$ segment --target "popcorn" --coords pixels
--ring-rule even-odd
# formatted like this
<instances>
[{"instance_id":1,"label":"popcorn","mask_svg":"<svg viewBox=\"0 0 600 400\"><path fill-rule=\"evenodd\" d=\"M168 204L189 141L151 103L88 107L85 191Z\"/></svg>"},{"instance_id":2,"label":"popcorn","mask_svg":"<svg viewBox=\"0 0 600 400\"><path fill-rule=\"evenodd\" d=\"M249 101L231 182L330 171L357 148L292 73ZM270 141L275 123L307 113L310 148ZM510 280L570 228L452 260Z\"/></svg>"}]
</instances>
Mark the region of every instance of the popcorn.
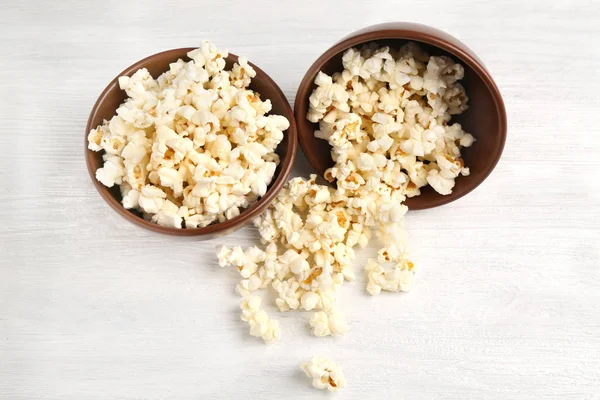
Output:
<instances>
[{"instance_id":1,"label":"popcorn","mask_svg":"<svg viewBox=\"0 0 600 400\"><path fill-rule=\"evenodd\" d=\"M132 189L122 196L122 202L123 206L127 209L131 209L139 207L139 202L140 192L136 190Z\"/></svg>"},{"instance_id":2,"label":"popcorn","mask_svg":"<svg viewBox=\"0 0 600 400\"><path fill-rule=\"evenodd\" d=\"M437 170L431 170L427 177L427 181L437 192L441 194L446 195L451 193L455 183L453 179L445 177Z\"/></svg>"},{"instance_id":3,"label":"popcorn","mask_svg":"<svg viewBox=\"0 0 600 400\"><path fill-rule=\"evenodd\" d=\"M103 142L103 138L105 134L105 126L100 126L95 129L92 129L88 135L88 149L95 151L101 151L104 144Z\"/></svg>"},{"instance_id":4,"label":"popcorn","mask_svg":"<svg viewBox=\"0 0 600 400\"><path fill-rule=\"evenodd\" d=\"M279 158L274 152L289 127L289 122L284 116L266 115L272 108L271 102L248 88L256 72L244 57L240 57L229 72L224 70L227 53L204 41L198 49L189 52L190 62L180 60L171 64L168 70L155 80L146 69L140 69L130 77L119 77L119 86L129 95L112 118L91 131L88 136L88 148L94 151L103 151L104 165L96 171L96 178L107 187L118 185L127 187L122 193L122 201L125 208L145 213L148 219L160 225L178 228L197 228L234 218L265 194L273 178ZM338 88L342 101L344 95Z\"/></svg>"},{"instance_id":5,"label":"popcorn","mask_svg":"<svg viewBox=\"0 0 600 400\"><path fill-rule=\"evenodd\" d=\"M164 206L165 200L164 200L167 196L165 192L159 188L155 186L149 185L145 185L142 189L138 198L138 202L141 210L148 214L157 214L162 208Z\"/></svg>"},{"instance_id":6,"label":"popcorn","mask_svg":"<svg viewBox=\"0 0 600 400\"><path fill-rule=\"evenodd\" d=\"M166 200L161 208L157 213L152 216L151 220L159 225L176 228L181 228L182 223L183 219L178 213L179 209L176 205L169 200Z\"/></svg>"},{"instance_id":7,"label":"popcorn","mask_svg":"<svg viewBox=\"0 0 600 400\"><path fill-rule=\"evenodd\" d=\"M124 163L128 165L137 165L141 163L147 155L148 151L149 143L145 137L139 139L135 138L131 139L128 143L123 149L120 156L124 159Z\"/></svg>"},{"instance_id":8,"label":"popcorn","mask_svg":"<svg viewBox=\"0 0 600 400\"><path fill-rule=\"evenodd\" d=\"M249 324L250 328L249 333L253 336L262 338L267 344L271 343L280 338L281 334L280 326L278 321L270 319L268 315L264 310L260 309L261 299L257 295L243 299L240 305L241 311L242 309L241 319Z\"/></svg>"},{"instance_id":9,"label":"popcorn","mask_svg":"<svg viewBox=\"0 0 600 400\"><path fill-rule=\"evenodd\" d=\"M371 295L377 295L383 290L394 292L404 291L402 292L410 291L414 283L414 265L409 261L403 259L399 262L394 264L391 268L387 269L382 265L378 263L374 260L370 259L365 268L367 272L368 281L367 290Z\"/></svg>"},{"instance_id":10,"label":"popcorn","mask_svg":"<svg viewBox=\"0 0 600 400\"><path fill-rule=\"evenodd\" d=\"M319 303L320 299L320 297L317 293L308 291L302 295L301 300L301 305L303 309L309 311L315 309Z\"/></svg>"},{"instance_id":11,"label":"popcorn","mask_svg":"<svg viewBox=\"0 0 600 400\"><path fill-rule=\"evenodd\" d=\"M104 185L108 187L112 187L116 184L118 185L122 183L122 179L125 174L123 160L120 156L114 155L105 154L103 157L104 162L104 166L96 171L96 179Z\"/></svg>"},{"instance_id":12,"label":"popcorn","mask_svg":"<svg viewBox=\"0 0 600 400\"><path fill-rule=\"evenodd\" d=\"M299 283L293 279L287 280L275 280L272 286L274 290L278 293L278 298L276 299L276 303L280 310L281 311L297 310L300 304L300 299L303 291L300 287Z\"/></svg>"},{"instance_id":13,"label":"popcorn","mask_svg":"<svg viewBox=\"0 0 600 400\"><path fill-rule=\"evenodd\" d=\"M368 290L372 295L383 291L408 291L413 283L414 271L405 249L404 216L407 208L401 204L406 198L420 195L420 188L429 185L441 195L451 194L457 176L470 174L461 157L461 148L472 146L474 137L464 132L459 124L448 124L452 115L462 113L467 107L468 100L464 88L458 81L464 77L464 68L447 56L431 57L421 51L415 43L409 43L395 52L370 42L359 49L348 49L342 57L343 71L330 77L320 71L315 80L316 88L310 97L307 119L320 125L314 136L329 141L334 166L325 172L325 179L336 183L339 196L346 196L345 208L349 211L352 229L342 233L345 237L343 243L351 249L356 245L365 246L370 238L370 229L376 228L378 237L384 244L377 261L372 260L367 264ZM337 247L338 234L331 230L327 220L314 219L316 235L326 232L330 240L309 247L315 254L315 264L324 268L332 262L317 249L332 251L338 264L336 271L349 280L353 278L352 272L346 267L353 258L353 253L346 254L343 247ZM311 324L316 334L330 335L327 313L314 314ZM313 297L306 297L309 310L316 307ZM341 86L348 96L338 92L337 86Z\"/></svg>"},{"instance_id":14,"label":"popcorn","mask_svg":"<svg viewBox=\"0 0 600 400\"><path fill-rule=\"evenodd\" d=\"M332 335L344 335L348 330L348 326L340 313L332 310L328 313L321 311L314 313L310 321L310 325L312 328L312 333L316 336L322 337Z\"/></svg>"},{"instance_id":15,"label":"popcorn","mask_svg":"<svg viewBox=\"0 0 600 400\"><path fill-rule=\"evenodd\" d=\"M268 245L262 248L254 247L244 250L240 247L217 247L217 255L220 266L235 265L244 279L237 285L236 290L242 297L269 286L277 293L275 302L281 312L302 309L318 312L310 322L314 333L320 336L345 334L348 329L343 317L335 308L338 299L337 291L344 281L355 279L350 266L355 257L352 246L369 239L370 233L358 221L361 215L355 210L347 207L347 198L329 187L314 183L317 175L311 175L310 179L294 178L287 183L266 211L254 221L263 243ZM349 232L355 232L357 236L353 243L348 241Z\"/></svg>"},{"instance_id":16,"label":"popcorn","mask_svg":"<svg viewBox=\"0 0 600 400\"><path fill-rule=\"evenodd\" d=\"M255 77L256 73L254 69L248 64L247 58L243 57L239 57L238 63L233 66L231 77L231 83L235 86L241 88L247 87L250 83L251 78Z\"/></svg>"},{"instance_id":17,"label":"popcorn","mask_svg":"<svg viewBox=\"0 0 600 400\"><path fill-rule=\"evenodd\" d=\"M315 389L326 389L334 392L346 386L346 381L341 367L340 367L332 361L323 357L314 357L308 362L304 363L300 366L307 376L312 379L312 384Z\"/></svg>"},{"instance_id":18,"label":"popcorn","mask_svg":"<svg viewBox=\"0 0 600 400\"><path fill-rule=\"evenodd\" d=\"M158 171L161 186L172 189L173 193L175 197L181 197L183 194L183 178L179 175L179 171L174 168L165 167L161 167Z\"/></svg>"},{"instance_id":19,"label":"popcorn","mask_svg":"<svg viewBox=\"0 0 600 400\"><path fill-rule=\"evenodd\" d=\"M464 134L460 139L460 145L463 147L471 147L475 140L473 136L469 134Z\"/></svg>"},{"instance_id":20,"label":"popcorn","mask_svg":"<svg viewBox=\"0 0 600 400\"><path fill-rule=\"evenodd\" d=\"M446 91L447 87L463 77L464 75L464 70L459 64L455 64L450 58L443 56L438 57L432 56L429 60L426 70L423 77L423 87L430 92L436 94L442 94Z\"/></svg>"},{"instance_id":21,"label":"popcorn","mask_svg":"<svg viewBox=\"0 0 600 400\"><path fill-rule=\"evenodd\" d=\"M464 77L464 68L446 56L428 56L412 43L405 45L397 52L391 52L388 47L379 47L371 43L359 49L349 48L342 57L343 71L334 75L334 79L320 71L315 79L316 88L309 99L308 120L320 123L314 136L327 140L332 147L332 157L337 164L326 172L327 180L337 180L337 187L351 193L360 194L364 187L373 186L369 179L378 180L390 186L390 190L379 187L379 193L385 197L396 191L407 198L420 194L420 188L428 184L441 194L450 194L457 176L470 173L462 166L450 169L441 165L437 155L449 154L452 159L460 159L460 147L469 147L473 142L473 136L465 133L458 124L448 125L451 115L461 113L466 109L467 97L463 88L458 81ZM348 96L337 92L340 85Z\"/></svg>"}]
</instances>

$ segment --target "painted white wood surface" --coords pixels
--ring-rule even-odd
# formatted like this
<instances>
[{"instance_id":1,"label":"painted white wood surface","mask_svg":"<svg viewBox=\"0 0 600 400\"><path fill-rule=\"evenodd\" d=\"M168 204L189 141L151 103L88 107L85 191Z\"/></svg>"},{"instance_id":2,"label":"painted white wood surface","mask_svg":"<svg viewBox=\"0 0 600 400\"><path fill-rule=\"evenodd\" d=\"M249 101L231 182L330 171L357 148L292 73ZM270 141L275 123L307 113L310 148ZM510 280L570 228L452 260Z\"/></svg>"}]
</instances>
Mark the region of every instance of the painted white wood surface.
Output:
<instances>
[{"instance_id":1,"label":"painted white wood surface","mask_svg":"<svg viewBox=\"0 0 600 400\"><path fill-rule=\"evenodd\" d=\"M312 388L296 365L315 354L331 356L344 366L350 387L332 397L336 399L600 399L600 99L600 3L593 1L315 1L124 1L120 0L47 2L0 0L0 399L303 399L328 397ZM105 205L91 184L83 160L83 131L91 106L108 81L132 62L163 49L195 45L205 38L249 58L270 73L291 101L306 69L331 44L354 29L389 20L405 20L430 24L457 36L475 50L493 74L506 100L510 130L504 156L491 177L469 196L441 208L409 214L408 227L420 270L415 291L407 295L366 296L362 279L344 289L344 306L352 329L346 337L322 339L309 336L307 314L280 314L284 335L281 342L268 347L246 334L233 290L237 274L216 267L212 248L221 241L252 245L257 235L248 227L225 239L205 242L160 236L130 225ZM295 174L309 174L310 168L300 155ZM357 270L374 249L360 251Z\"/></svg>"}]
</instances>

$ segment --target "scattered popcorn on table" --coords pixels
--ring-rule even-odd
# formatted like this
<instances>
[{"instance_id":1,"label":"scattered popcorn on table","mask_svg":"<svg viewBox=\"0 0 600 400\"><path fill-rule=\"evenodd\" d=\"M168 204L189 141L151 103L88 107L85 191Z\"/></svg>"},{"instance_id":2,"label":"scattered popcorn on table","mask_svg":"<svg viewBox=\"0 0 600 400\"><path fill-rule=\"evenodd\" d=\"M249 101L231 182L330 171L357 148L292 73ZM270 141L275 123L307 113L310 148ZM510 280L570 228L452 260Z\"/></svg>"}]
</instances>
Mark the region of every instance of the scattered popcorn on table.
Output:
<instances>
[{"instance_id":1,"label":"scattered popcorn on table","mask_svg":"<svg viewBox=\"0 0 600 400\"><path fill-rule=\"evenodd\" d=\"M365 245L371 236L371 230L362 223L365 218L360 208L351 206L343 193L324 185L316 184L316 175L311 175L310 179L294 178L289 181L264 213L254 221L265 248L252 247L244 250L240 246L233 247L217 246L217 255L220 267L230 265L237 267L242 279L235 289L242 296L248 296L258 290L271 287L277 295L275 302L280 311L303 310L316 312L309 323L315 336L342 335L348 331L347 324L335 306L338 299L338 289L344 281L355 279L350 266L355 257L353 247L358 244Z\"/></svg>"},{"instance_id":2,"label":"scattered popcorn on table","mask_svg":"<svg viewBox=\"0 0 600 400\"><path fill-rule=\"evenodd\" d=\"M312 384L315 389L326 389L330 391L337 391L346 386L346 381L341 367L336 364L332 361L324 357L313 357L310 361L302 364L301 367L307 376L307 377L312 378Z\"/></svg>"},{"instance_id":3,"label":"scattered popcorn on table","mask_svg":"<svg viewBox=\"0 0 600 400\"><path fill-rule=\"evenodd\" d=\"M311 175L310 179L294 178L287 183L266 211L254 221L260 235L264 248L254 247L249 248L217 246L217 256L220 267L231 265L237 268L242 278L235 290L243 297L250 296L253 292L270 287L276 294L275 302L280 311L301 310L314 311L309 323L315 336L344 335L348 330L348 325L337 308L339 287L346 281L351 281L356 277L350 266L355 257L354 246L365 247L372 236L372 229L376 229L379 239L387 245L379 251L378 261L382 263L392 262L410 267L403 268L401 283L391 274L382 269L369 272L369 293L376 294L382 290L397 291L407 291L412 281L413 269L404 245L403 220L406 207L399 203L405 198L400 194L399 200L385 191L362 192L361 197L354 197L343 189L335 189L316 183L316 175Z\"/></svg>"},{"instance_id":4,"label":"scattered popcorn on table","mask_svg":"<svg viewBox=\"0 0 600 400\"><path fill-rule=\"evenodd\" d=\"M103 151L104 166L96 171L96 178L107 187L126 186L122 201L125 208L142 212L146 218L160 225L177 228L196 228L231 219L264 195L274 175L279 158L274 151L283 138L283 132L289 128L289 121L283 116L266 114L272 109L270 100L260 100L260 94L247 88L256 72L242 56L229 72L225 70L226 53L205 40L199 48L188 53L191 61L185 62L181 59L171 64L169 70L154 80L145 68L137 71L130 77L119 77L119 87L129 95L112 119L91 130L88 136L88 148L94 151Z\"/></svg>"}]
</instances>

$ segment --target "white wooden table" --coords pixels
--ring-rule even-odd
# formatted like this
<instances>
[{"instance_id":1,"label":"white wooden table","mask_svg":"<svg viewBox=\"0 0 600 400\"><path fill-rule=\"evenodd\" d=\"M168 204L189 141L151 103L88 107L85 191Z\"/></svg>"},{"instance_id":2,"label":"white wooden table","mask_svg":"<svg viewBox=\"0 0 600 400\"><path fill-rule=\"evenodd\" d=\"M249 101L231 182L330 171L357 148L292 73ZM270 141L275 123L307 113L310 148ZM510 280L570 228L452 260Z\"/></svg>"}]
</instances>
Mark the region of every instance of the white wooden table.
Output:
<instances>
[{"instance_id":1,"label":"white wooden table","mask_svg":"<svg viewBox=\"0 0 600 400\"><path fill-rule=\"evenodd\" d=\"M362 1L123 1L119 0L47 2L0 0L0 399L313 399L331 395L314 391L297 366L314 354L331 356L345 367L349 388L332 397L342 399L600 399L600 51L600 3L593 1L381 1L371 7ZM490 178L469 196L441 208L409 214L407 226L420 269L415 290L411 294L367 296L362 278L343 289L344 305L352 329L346 337L321 339L309 336L307 313L278 314L284 333L282 341L269 347L247 335L234 292L236 272L217 268L212 248L223 241L252 245L258 235L248 227L223 240L204 242L162 236L138 229L110 210L93 188L83 160L83 134L88 113L100 91L123 68L148 55L169 48L193 46L206 38L257 63L279 83L291 102L305 70L331 44L354 29L393 19L431 24L458 37L476 51L492 73L506 100L510 132L503 158ZM309 174L310 168L300 154L295 174ZM357 270L374 249L359 252Z\"/></svg>"}]
</instances>

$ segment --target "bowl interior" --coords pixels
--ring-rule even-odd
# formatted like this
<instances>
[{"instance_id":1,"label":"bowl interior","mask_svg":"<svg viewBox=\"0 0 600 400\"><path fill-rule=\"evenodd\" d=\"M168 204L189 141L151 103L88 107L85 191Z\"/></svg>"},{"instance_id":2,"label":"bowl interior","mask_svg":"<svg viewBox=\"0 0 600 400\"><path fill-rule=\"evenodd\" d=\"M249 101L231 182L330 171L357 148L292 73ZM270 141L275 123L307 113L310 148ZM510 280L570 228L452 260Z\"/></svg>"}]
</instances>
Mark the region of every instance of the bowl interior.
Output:
<instances>
[{"instance_id":1,"label":"bowl interior","mask_svg":"<svg viewBox=\"0 0 600 400\"><path fill-rule=\"evenodd\" d=\"M232 232L249 222L263 211L283 186L289 175L295 158L297 137L294 115L288 102L284 95L272 79L255 65L250 63L257 72L256 77L252 79L249 88L260 94L263 100L270 99L272 103L271 113L285 116L290 122L290 128L284 132L284 138L275 151L280 157L280 162L266 194L250 207L243 211L240 215L222 223L217 223L201 228L180 229L161 226L145 220L138 212L125 209L121 204L121 195L118 185L111 188L106 187L96 180L95 171L103 165L102 156L104 152L95 152L87 149L87 135L89 131L115 115L117 109L127 97L126 93L119 88L117 77L106 88L97 101L90 115L85 133L86 157L87 166L93 181L99 192L109 205L127 219L136 224L157 232L185 236L201 236L205 239L224 235ZM142 60L123 71L119 76L130 75L142 68L146 68L155 79L169 69L169 65L179 59L190 61L186 54L194 48L182 48L159 53ZM230 69L239 57L230 53L226 60L226 69Z\"/></svg>"},{"instance_id":2,"label":"bowl interior","mask_svg":"<svg viewBox=\"0 0 600 400\"><path fill-rule=\"evenodd\" d=\"M308 108L308 98L315 88L314 79L319 70L329 75L343 70L342 60L343 52L348 48L370 42L375 42L382 46L399 47L410 41L417 43L430 55L448 55L465 67L465 77L461 81L469 98L469 107L465 113L454 117L451 121L460 123L465 131L475 136L476 140L473 146L462 150L462 156L471 173L469 176L457 178L453 192L447 196L442 196L428 186L421 189L421 195L409 199L404 203L412 210L429 208L448 203L470 192L486 178L494 167L501 154L505 138L505 127L504 120L488 82L476 71L473 64L439 47L412 39L382 39L372 40L356 41L327 59L318 59L304 79L308 84L301 86L296 101L296 114L300 144L310 163L322 177L326 169L334 165L330 152L330 145L325 141L314 137L314 131L318 128L318 124L312 123L305 118Z\"/></svg>"}]
</instances>

